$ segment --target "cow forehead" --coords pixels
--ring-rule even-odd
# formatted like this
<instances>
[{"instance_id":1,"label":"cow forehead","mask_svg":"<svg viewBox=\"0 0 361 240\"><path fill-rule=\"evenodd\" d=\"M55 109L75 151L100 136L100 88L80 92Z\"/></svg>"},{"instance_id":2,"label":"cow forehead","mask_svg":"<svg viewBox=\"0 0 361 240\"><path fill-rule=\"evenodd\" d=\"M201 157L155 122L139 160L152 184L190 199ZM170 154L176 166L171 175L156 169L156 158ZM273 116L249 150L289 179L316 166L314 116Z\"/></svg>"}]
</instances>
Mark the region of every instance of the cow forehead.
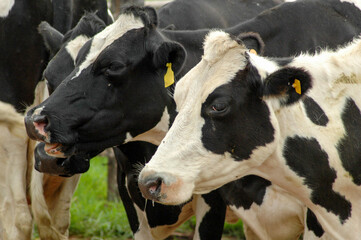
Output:
<instances>
[{"instance_id":1,"label":"cow forehead","mask_svg":"<svg viewBox=\"0 0 361 240\"><path fill-rule=\"evenodd\" d=\"M67 51L71 57L74 62L75 62L77 56L79 51L81 48L90 38L84 35L79 35L81 36L78 36L74 39L68 42L65 47Z\"/></svg>"},{"instance_id":2,"label":"cow forehead","mask_svg":"<svg viewBox=\"0 0 361 240\"><path fill-rule=\"evenodd\" d=\"M79 69L75 76L76 77L85 69L93 63L99 55L106 47L110 45L116 40L121 37L127 32L133 29L138 29L144 27L143 21L138 17L132 14L121 14L115 22L107 27L101 32L94 36L89 52L85 60L79 67Z\"/></svg>"},{"instance_id":3,"label":"cow forehead","mask_svg":"<svg viewBox=\"0 0 361 240\"><path fill-rule=\"evenodd\" d=\"M240 70L244 69L248 62L247 57L248 55L247 50L244 45L240 45L236 40L232 39L230 35L224 32L219 31L209 32L204 43L204 54L201 61L180 80L177 84L175 90L174 98L177 104L177 108L181 108L185 100L194 102L195 99L199 99L203 103L210 93L211 93L218 87L231 81Z\"/></svg>"}]
</instances>

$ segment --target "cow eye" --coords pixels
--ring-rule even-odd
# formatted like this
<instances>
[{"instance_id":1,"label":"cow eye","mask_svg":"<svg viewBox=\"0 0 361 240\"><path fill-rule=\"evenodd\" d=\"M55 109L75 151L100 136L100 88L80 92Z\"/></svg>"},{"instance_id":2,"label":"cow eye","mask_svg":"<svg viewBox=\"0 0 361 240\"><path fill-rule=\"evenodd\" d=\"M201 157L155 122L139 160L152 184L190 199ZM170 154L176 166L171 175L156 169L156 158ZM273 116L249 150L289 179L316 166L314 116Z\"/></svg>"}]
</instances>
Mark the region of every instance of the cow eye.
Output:
<instances>
[{"instance_id":1,"label":"cow eye","mask_svg":"<svg viewBox=\"0 0 361 240\"><path fill-rule=\"evenodd\" d=\"M220 117L224 116L229 112L230 108L230 100L228 99L219 99L215 101L213 101L213 103L209 105L207 112L210 117Z\"/></svg>"},{"instance_id":2,"label":"cow eye","mask_svg":"<svg viewBox=\"0 0 361 240\"><path fill-rule=\"evenodd\" d=\"M113 78L117 77L121 75L125 67L125 64L118 62L114 62L110 64L105 68L104 75L107 77Z\"/></svg>"},{"instance_id":3,"label":"cow eye","mask_svg":"<svg viewBox=\"0 0 361 240\"><path fill-rule=\"evenodd\" d=\"M226 110L227 106L227 104L223 103L217 103L211 106L211 107L213 111L217 112L221 112Z\"/></svg>"}]
</instances>

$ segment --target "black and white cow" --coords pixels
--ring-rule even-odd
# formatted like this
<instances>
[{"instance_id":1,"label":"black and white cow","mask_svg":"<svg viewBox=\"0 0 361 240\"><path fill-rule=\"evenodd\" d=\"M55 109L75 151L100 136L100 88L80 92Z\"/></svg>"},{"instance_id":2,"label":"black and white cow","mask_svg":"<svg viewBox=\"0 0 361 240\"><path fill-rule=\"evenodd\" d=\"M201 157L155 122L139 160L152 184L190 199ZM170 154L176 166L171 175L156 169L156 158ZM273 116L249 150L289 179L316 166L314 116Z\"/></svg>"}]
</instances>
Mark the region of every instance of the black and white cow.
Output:
<instances>
[{"instance_id":1,"label":"black and white cow","mask_svg":"<svg viewBox=\"0 0 361 240\"><path fill-rule=\"evenodd\" d=\"M57 29L66 31L66 23L63 25L67 18L66 12L61 11L53 5L50 0L43 0L39 1L35 4L30 4L25 0L2 0L0 4L0 30L1 34L0 41L0 50L1 54L0 61L0 88L2 92L0 95L0 101L6 102L12 104L20 112L24 112L25 106L33 103L34 97L34 90L37 83L41 78L41 74L45 67L48 59L48 53L37 30L37 27L41 21L47 21L52 24L57 22ZM63 4L63 2L59 2L59 6Z\"/></svg>"},{"instance_id":2,"label":"black and white cow","mask_svg":"<svg viewBox=\"0 0 361 240\"><path fill-rule=\"evenodd\" d=\"M301 55L288 61L259 57L250 53L243 43L224 32L214 31L207 36L204 46L204 55L200 63L190 71L177 84L174 96L177 106L178 114L172 126L153 157L140 174L139 183L142 193L150 199L166 204L179 204L188 200L194 193L202 194L249 174L255 174L270 180L291 193L312 210L326 233L334 239L359 239L361 218L359 206L361 202L360 160L361 99L359 93L361 89L361 40L359 39L335 52L325 50L315 55Z\"/></svg>"},{"instance_id":3,"label":"black and white cow","mask_svg":"<svg viewBox=\"0 0 361 240\"><path fill-rule=\"evenodd\" d=\"M124 94L124 98L129 100L131 96L126 96L127 92L140 92L143 98L147 98L147 97L151 100L146 103L150 104L154 102L157 102L157 106L150 111L150 113L160 112L160 113L163 111L158 111L164 108L159 106L159 99L155 99L160 96L159 94L153 95L145 90L141 91L141 88L144 87L144 89L151 89L155 86L161 87L158 89L160 90L162 89L163 81L162 77L158 78L157 82L158 81L157 85L154 85L151 81L146 81L148 82L142 81L142 78L138 78L139 81L133 83L134 86L131 85L132 82L124 81L125 79L123 76L127 77L133 75L135 79L137 75L138 74L143 71L143 80L145 75L151 76L151 72L161 72L163 75L166 71L166 69L159 67L158 66L159 70L154 70L154 64L152 67L152 64L144 65L145 62L148 61L149 57L152 56L152 52L154 52L154 50L146 53L150 55L148 58L147 54L143 59L138 57L133 56L128 60L126 61L128 62L125 69L121 66L123 65L117 66L112 66L114 71L111 70L113 69L103 69L104 73L107 74L111 73L110 77L115 77L114 78L114 80L118 79L116 74L119 72L119 79L121 79L121 81L110 81L109 83L105 83L110 92L111 91L119 91L123 93L125 93ZM153 34L152 29L154 29L150 26L146 27L146 29L151 29L147 32L149 36L145 36L152 40L152 43L148 40L146 44L141 44L137 46L141 46L145 46L149 48L148 50L151 50L154 46L156 42L153 40L163 40L157 43L158 45L162 45L163 48L166 48L165 51L170 51L169 47L172 47L174 51L170 52L170 56L175 55L173 54L182 50L180 49L178 45L173 42L166 41L164 40L168 40L163 36L166 34L166 31L162 31L162 32L157 34ZM344 9L346 8L350 8L347 10L355 11L354 7L350 4L347 3L343 4L339 3L341 2L334 1L330 1L323 4L323 2L318 2L319 5L312 5L314 3L310 2L306 3L302 2L297 3L301 5L294 5L292 4L297 4L295 3L288 5L284 4L282 9L281 10L285 8L292 9L292 8L297 9L301 6L305 5L306 6L306 10L302 13L306 16L309 11L309 9L307 9L307 4L308 4L312 3L310 9L313 9L317 7L319 8L314 11L319 10L319 12L326 11L326 13L330 11L330 9L333 9L333 5L330 5L330 3L338 5L340 7L341 5ZM334 29L340 28L343 26L348 26L349 31L351 32L355 32L353 31L357 30L357 26L355 27L353 22L351 21L347 21L346 24L343 18L342 21L339 21L338 18L332 20L332 15L328 16L327 17L325 13L327 20L328 21L332 22L332 24L334 27ZM200 42L205 34L201 35L202 31L197 31L201 33L198 36L197 34L193 35L194 37L193 42L192 41L188 41L188 45L186 41L190 39L191 34L185 36L188 36L188 39L187 37L183 38L185 43L183 44L185 45L187 50L193 52L191 51L192 47L197 49L196 45L197 41ZM134 121L128 121L131 119L123 119L123 117L129 117L139 112L141 113L142 111L140 106L144 107L144 103L143 105L139 104L138 106L134 105L137 109L138 107L138 111L134 111L130 114L125 114L121 116L120 120L116 121L113 123L118 122L124 120L122 123L127 124L136 122L137 118L139 119L139 117L138 117L132 120ZM346 41L351 39L351 37L348 38L343 36L334 36L335 39L338 39L339 43ZM304 46L300 45L301 50L307 50L311 47L310 46L309 42L305 41L304 42ZM69 84L73 84L75 81L79 81L81 77L83 77L87 74L83 73L86 72L85 69L84 71L80 76L79 78L74 78L73 80L69 81ZM100 59L104 59L105 60L108 54L103 52L102 53L101 57L99 56L96 63L98 64L101 62ZM105 107L98 116L100 117L102 114L106 114L108 110L110 114L110 105L106 107ZM183 33L179 31L179 35L174 35L177 33L168 31L168 36L172 36L171 33L174 36L179 36L180 40ZM98 140L96 140L93 144L85 142L84 142L83 146L90 147L94 147ZM118 128L123 126L119 125L111 129L112 130L112 134L119 131L119 129L122 133L122 130ZM133 30L126 33L128 38L133 35L137 33L136 29ZM108 140L109 140L109 136L112 136L105 132L107 129L103 127L100 127L101 131L105 131L101 133L103 134L101 135L108 136ZM117 44L122 44L122 40L124 45L124 39L127 43L129 40L127 40L123 37L116 41ZM327 41L327 37L323 35L319 37L320 45L323 41ZM264 16L270 16L266 14L262 14L255 20L260 21L266 17ZM115 44L109 46L105 52L109 51L108 53L115 52L111 50L116 46L114 46ZM270 42L275 41L277 42L277 38L274 38L270 37L268 38ZM146 127L144 121L142 121L142 124L140 128L140 131L142 131L142 128ZM115 121L114 117L116 117L116 112L113 112L111 116ZM100 144L105 144L105 140L105 138L100 140ZM39 119L42 126L45 126L43 119ZM122 53L123 56L131 56L130 53ZM122 91L121 87L126 88L128 88L126 92L122 92ZM137 139L146 139L147 136L143 135L139 138ZM273 11L273 16L279 17L276 12ZM104 81L96 81L97 84L100 84L104 83ZM127 129L131 130L134 129L134 126L127 126L130 127ZM100 95L98 91L91 96ZM87 126L84 125L82 128L87 127L91 127L90 126L88 121ZM314 25L313 28L314 29L322 25ZM92 70L97 70L95 69L100 67L98 66L94 66ZM163 95L166 99L167 94L166 90ZM137 135L139 132L133 132L132 131L133 135ZM125 107L121 105L123 104L117 104L119 108L120 107ZM56 144L55 143L54 147L58 148L60 146ZM130 40L131 43L135 46L135 42ZM100 72L100 76L98 73L96 76L101 77L102 75ZM304 39L303 40L309 39L303 35ZM83 129L82 131L80 127L80 133L83 134ZM268 17L263 21L269 21ZM106 101L108 102L104 105L110 104L110 101ZM107 90L105 89L101 91L103 92L104 90L104 94ZM119 140L115 141L114 140L114 144L118 144L115 142L119 141ZM113 143L110 142L106 143L112 145L112 144ZM306 18L296 18L299 19L308 19ZM96 105L92 104L91 104L93 108ZM159 119L161 118L161 114L160 114L158 118ZM148 141L151 141L155 139L153 139L149 140L149 138L148 137ZM276 48L273 52L276 54ZM199 58L200 58L201 53L198 54ZM142 115L142 120L144 119L144 115ZM296 32L297 32L297 28L294 28ZM133 69L137 66L137 70ZM106 100L114 100L109 98ZM132 108L134 106L128 106L128 107ZM118 108L117 112L121 112ZM92 131L96 131L95 127ZM116 95L119 96L123 95L123 94L122 94ZM139 49L143 48L139 47L138 50L139 53ZM106 62L104 62L104 64L109 64ZM92 122L96 124L97 121ZM320 28L323 29L324 25ZM296 14L295 17L299 17ZM193 54L197 56L197 53ZM123 59L120 55L120 59ZM192 61L196 62L196 59ZM177 66L177 64L175 61L175 65ZM99 85L98 89L100 89L100 85ZM149 121L152 118L148 118ZM155 121L156 124L159 121ZM92 133L88 131L87 131L87 133ZM164 63L165 64L167 59L166 59ZM143 114L144 114L145 113L143 109ZM161 126L160 124L156 127ZM325 8L328 6L330 8ZM341 24L345 24L343 25L341 27ZM158 36L158 39L155 37ZM126 136L125 131L123 137L125 134ZM86 139L90 139L88 138L83 138ZM301 8L305 9L305 7ZM334 20L334 22L330 21ZM276 35L272 35L270 36L274 36ZM142 39L144 38L140 38L138 39ZM109 117L106 119L110 119ZM156 130L158 129L154 129L152 130ZM99 138L100 134L98 134ZM53 149L51 150L55 150L57 149ZM334 45L332 46L335 46L335 42ZM117 46L120 47L121 45ZM152 69L153 67L153 70L149 70ZM138 130L136 131L139 131L139 127ZM86 135L82 136L85 137ZM140 31L139 28L138 31ZM278 29L274 30L277 31L277 30ZM199 38L196 37L200 36L199 37ZM193 43L193 47L192 44L192 42ZM168 124L164 125L167 126L167 125ZM48 124L47 127L49 127ZM168 128L164 129L167 130L167 129ZM53 141L56 142L56 140ZM280 34L282 33L281 31ZM267 34L266 37L267 39ZM156 60L158 59L153 59ZM126 69L129 68L128 70ZM114 73L115 75L112 74ZM128 90L131 89L133 90ZM83 113L78 113L81 114ZM155 132L157 131L152 131ZM111 137L110 138L112 141Z\"/></svg>"},{"instance_id":4,"label":"black and white cow","mask_svg":"<svg viewBox=\"0 0 361 240\"><path fill-rule=\"evenodd\" d=\"M207 28L225 28L233 26L241 22L245 21L261 12L262 11L268 9L284 2L283 0L255 0L251 1L247 0L228 1L220 0L199 0L195 1L183 0L174 0L162 6L157 12L159 18L159 22L158 24L159 28L171 28L174 30L193 30Z\"/></svg>"}]
</instances>

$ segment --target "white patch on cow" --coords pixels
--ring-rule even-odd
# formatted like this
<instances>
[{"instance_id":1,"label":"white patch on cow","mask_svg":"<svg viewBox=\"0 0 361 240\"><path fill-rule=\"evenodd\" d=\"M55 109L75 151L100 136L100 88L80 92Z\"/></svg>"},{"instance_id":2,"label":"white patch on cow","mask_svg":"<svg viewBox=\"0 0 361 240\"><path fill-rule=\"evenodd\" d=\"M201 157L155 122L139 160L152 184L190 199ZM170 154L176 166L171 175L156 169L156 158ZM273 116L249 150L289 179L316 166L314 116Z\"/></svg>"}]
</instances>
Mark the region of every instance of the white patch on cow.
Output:
<instances>
[{"instance_id":1,"label":"white patch on cow","mask_svg":"<svg viewBox=\"0 0 361 240\"><path fill-rule=\"evenodd\" d=\"M132 141L143 141L151 143L155 145L159 145L167 132L169 130L170 118L167 108L165 108L165 109L160 120L155 127L145 132L134 137L128 132L126 134L126 138L124 142L125 143Z\"/></svg>"},{"instance_id":2,"label":"white patch on cow","mask_svg":"<svg viewBox=\"0 0 361 240\"><path fill-rule=\"evenodd\" d=\"M43 107L36 108L33 113L33 116L40 115L41 115L42 110L46 107L45 106L41 106Z\"/></svg>"},{"instance_id":3,"label":"white patch on cow","mask_svg":"<svg viewBox=\"0 0 361 240\"><path fill-rule=\"evenodd\" d=\"M266 58L253 54L249 54L249 58L252 65L257 69L260 76L262 80L266 78L269 74L277 70L280 67L275 62L271 61Z\"/></svg>"},{"instance_id":4,"label":"white patch on cow","mask_svg":"<svg viewBox=\"0 0 361 240\"><path fill-rule=\"evenodd\" d=\"M79 35L74 39L68 42L66 46L66 49L69 54L73 60L75 66L75 61L80 49L90 38L84 35Z\"/></svg>"},{"instance_id":5,"label":"white patch on cow","mask_svg":"<svg viewBox=\"0 0 361 240\"><path fill-rule=\"evenodd\" d=\"M150 227L149 227L147 218L144 211L139 208L136 204L133 204L133 205L136 210L139 223L139 227L137 232L134 235L134 239L137 240L149 239L150 240L154 239L151 233Z\"/></svg>"},{"instance_id":6,"label":"white patch on cow","mask_svg":"<svg viewBox=\"0 0 361 240\"><path fill-rule=\"evenodd\" d=\"M199 230L200 228L200 224L202 223L203 219L207 213L208 213L211 208L210 207L200 195L195 195L194 198L196 198L196 204L195 211L196 209L195 215L197 220L196 225L196 229L199 231L195 231L193 238L193 240L197 239L201 239Z\"/></svg>"},{"instance_id":7,"label":"white patch on cow","mask_svg":"<svg viewBox=\"0 0 361 240\"><path fill-rule=\"evenodd\" d=\"M276 240L285 239L283 240L292 239L299 239L299 238L303 231L304 221L304 212L306 208L301 202L279 187L274 185L267 187L263 202L260 206L254 202L249 209L239 208L233 205L229 206L237 216L242 219L245 232L246 239L268 239ZM264 216L272 216L271 218Z\"/></svg>"},{"instance_id":8,"label":"white patch on cow","mask_svg":"<svg viewBox=\"0 0 361 240\"><path fill-rule=\"evenodd\" d=\"M342 2L347 2L353 4L358 8L361 10L361 1L359 0L339 0Z\"/></svg>"},{"instance_id":9,"label":"white patch on cow","mask_svg":"<svg viewBox=\"0 0 361 240\"><path fill-rule=\"evenodd\" d=\"M106 47L110 45L116 40L122 36L130 30L134 29L138 29L144 27L144 24L140 18L135 16L132 14L121 14L115 22L107 27L102 31L94 36L89 52L84 61L79 67L79 70L73 78L78 77L82 71L93 63L99 55Z\"/></svg>"},{"instance_id":10,"label":"white patch on cow","mask_svg":"<svg viewBox=\"0 0 361 240\"><path fill-rule=\"evenodd\" d=\"M8 16L9 13L13 6L14 6L15 0L1 0L0 3L0 17L1 17L5 18L4 17Z\"/></svg>"}]
</instances>

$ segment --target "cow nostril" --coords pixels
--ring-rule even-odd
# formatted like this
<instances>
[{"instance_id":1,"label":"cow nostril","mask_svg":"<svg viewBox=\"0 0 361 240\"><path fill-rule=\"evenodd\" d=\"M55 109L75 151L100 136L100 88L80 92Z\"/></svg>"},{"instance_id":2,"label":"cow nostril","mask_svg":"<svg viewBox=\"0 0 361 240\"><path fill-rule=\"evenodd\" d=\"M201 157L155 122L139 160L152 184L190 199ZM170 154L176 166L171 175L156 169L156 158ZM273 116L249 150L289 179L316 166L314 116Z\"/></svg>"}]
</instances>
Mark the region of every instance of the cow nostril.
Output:
<instances>
[{"instance_id":1,"label":"cow nostril","mask_svg":"<svg viewBox=\"0 0 361 240\"><path fill-rule=\"evenodd\" d=\"M37 115L33 117L33 122L37 123L38 124L46 125L48 124L48 120L46 116L42 115Z\"/></svg>"},{"instance_id":2,"label":"cow nostril","mask_svg":"<svg viewBox=\"0 0 361 240\"><path fill-rule=\"evenodd\" d=\"M45 137L47 137L46 130L45 130L49 123L49 122L47 117L42 115L37 115L33 117L33 123L35 127L39 134Z\"/></svg>"},{"instance_id":3,"label":"cow nostril","mask_svg":"<svg viewBox=\"0 0 361 240\"><path fill-rule=\"evenodd\" d=\"M159 177L154 180L152 180L148 181L146 185L148 188L149 193L153 196L156 197L158 196L161 190L161 186L163 181L162 178Z\"/></svg>"}]
</instances>

